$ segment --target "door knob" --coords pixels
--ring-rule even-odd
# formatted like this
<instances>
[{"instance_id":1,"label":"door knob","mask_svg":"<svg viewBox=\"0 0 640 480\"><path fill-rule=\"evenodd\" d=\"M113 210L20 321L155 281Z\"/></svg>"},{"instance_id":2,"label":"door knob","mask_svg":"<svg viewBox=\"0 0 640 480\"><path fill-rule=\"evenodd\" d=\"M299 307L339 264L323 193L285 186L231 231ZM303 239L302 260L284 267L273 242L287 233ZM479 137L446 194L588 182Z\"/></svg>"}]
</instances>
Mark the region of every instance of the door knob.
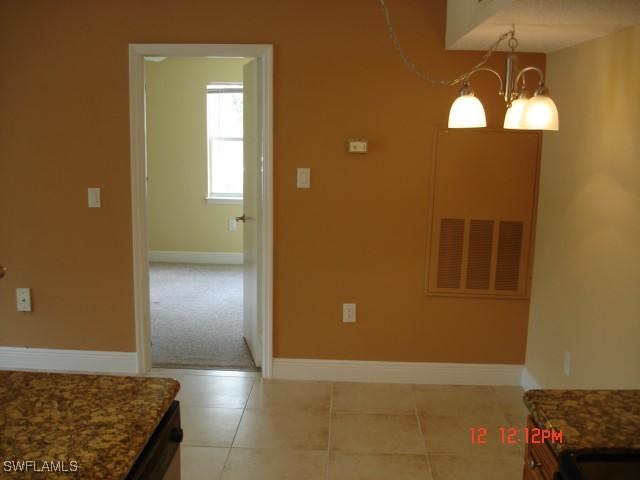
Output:
<instances>
[{"instance_id":1,"label":"door knob","mask_svg":"<svg viewBox=\"0 0 640 480\"><path fill-rule=\"evenodd\" d=\"M5 266L0 265L0 279L4 277L7 270Z\"/></svg>"},{"instance_id":2,"label":"door knob","mask_svg":"<svg viewBox=\"0 0 640 480\"><path fill-rule=\"evenodd\" d=\"M239 217L235 217L235 220L238 221L246 222L247 218L245 214L243 214L243 215Z\"/></svg>"}]
</instances>

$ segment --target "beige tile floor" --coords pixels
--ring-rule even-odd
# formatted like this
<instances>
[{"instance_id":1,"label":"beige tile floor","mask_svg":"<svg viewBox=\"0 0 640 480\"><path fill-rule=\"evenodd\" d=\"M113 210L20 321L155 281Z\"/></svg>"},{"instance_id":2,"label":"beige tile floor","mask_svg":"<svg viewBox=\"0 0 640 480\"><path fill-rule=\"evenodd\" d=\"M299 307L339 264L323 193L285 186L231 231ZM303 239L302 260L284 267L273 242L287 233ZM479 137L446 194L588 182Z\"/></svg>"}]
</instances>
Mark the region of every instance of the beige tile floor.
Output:
<instances>
[{"instance_id":1,"label":"beige tile floor","mask_svg":"<svg viewBox=\"0 0 640 480\"><path fill-rule=\"evenodd\" d=\"M254 373L220 371L155 369L148 375L173 377L181 382L180 400L184 438L182 449L182 480L486 480L518 480L522 478L522 446L500 443L499 427L524 426L527 411L521 401L523 390L518 387L464 386L443 386L266 380ZM471 444L469 427L485 427L488 432L486 445Z\"/></svg>"}]
</instances>

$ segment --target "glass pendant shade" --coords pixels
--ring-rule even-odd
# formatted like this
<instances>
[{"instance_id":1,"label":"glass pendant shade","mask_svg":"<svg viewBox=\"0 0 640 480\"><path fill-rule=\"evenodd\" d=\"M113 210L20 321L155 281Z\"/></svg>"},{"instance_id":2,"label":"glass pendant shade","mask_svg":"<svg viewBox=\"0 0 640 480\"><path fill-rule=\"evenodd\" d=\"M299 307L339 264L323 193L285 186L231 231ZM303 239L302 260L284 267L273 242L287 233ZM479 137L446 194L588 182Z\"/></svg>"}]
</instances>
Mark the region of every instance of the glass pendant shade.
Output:
<instances>
[{"instance_id":1,"label":"glass pendant shade","mask_svg":"<svg viewBox=\"0 0 640 480\"><path fill-rule=\"evenodd\" d=\"M481 102L471 93L459 95L452 105L450 110L448 124L448 128L475 128L486 127L486 119L484 109Z\"/></svg>"},{"instance_id":2,"label":"glass pendant shade","mask_svg":"<svg viewBox=\"0 0 640 480\"><path fill-rule=\"evenodd\" d=\"M559 123L557 107L552 99L547 94L538 94L527 101L522 113L521 129L546 130L550 130L555 131L559 130Z\"/></svg>"},{"instance_id":3,"label":"glass pendant shade","mask_svg":"<svg viewBox=\"0 0 640 480\"><path fill-rule=\"evenodd\" d=\"M507 110L505 115L503 129L521 129L521 124L523 111L528 101L527 98L522 97L513 101L511 105Z\"/></svg>"}]
</instances>

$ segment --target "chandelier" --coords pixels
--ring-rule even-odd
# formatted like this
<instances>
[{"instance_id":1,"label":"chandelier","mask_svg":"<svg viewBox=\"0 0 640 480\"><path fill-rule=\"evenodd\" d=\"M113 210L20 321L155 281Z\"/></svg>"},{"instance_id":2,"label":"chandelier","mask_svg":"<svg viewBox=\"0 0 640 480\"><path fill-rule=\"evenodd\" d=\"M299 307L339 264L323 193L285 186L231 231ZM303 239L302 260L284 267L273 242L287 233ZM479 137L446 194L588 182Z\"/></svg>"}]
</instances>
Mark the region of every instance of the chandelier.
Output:
<instances>
[{"instance_id":1,"label":"chandelier","mask_svg":"<svg viewBox=\"0 0 640 480\"><path fill-rule=\"evenodd\" d=\"M439 80L431 77L420 70L406 55L395 32L385 0L379 0L383 10L387 27L395 47L405 65L419 77L433 84L450 86L462 83L458 96L449 110L448 128L477 128L486 127L486 118L484 108L481 102L475 95L470 83L470 77L479 72L489 72L496 76L499 82L499 94L504 98L506 109L503 128L508 129L557 131L559 127L558 112L555 103L550 96L544 80L544 74L538 67L528 66L518 70L518 58L516 51L518 44L514 27L499 37L489 48L478 63L468 71L451 80ZM510 51L507 55L503 76L493 68L485 66L489 58L504 40L507 40ZM529 72L536 72L538 77L538 84L531 97L526 89L525 74Z\"/></svg>"}]
</instances>

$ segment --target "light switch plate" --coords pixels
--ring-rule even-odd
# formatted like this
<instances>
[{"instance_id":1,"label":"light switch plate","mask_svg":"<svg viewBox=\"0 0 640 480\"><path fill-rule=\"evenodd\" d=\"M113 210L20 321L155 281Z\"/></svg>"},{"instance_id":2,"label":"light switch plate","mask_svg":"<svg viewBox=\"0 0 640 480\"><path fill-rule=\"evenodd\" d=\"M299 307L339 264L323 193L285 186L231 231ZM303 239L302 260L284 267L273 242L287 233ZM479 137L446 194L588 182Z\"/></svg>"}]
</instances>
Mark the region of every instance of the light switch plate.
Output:
<instances>
[{"instance_id":1,"label":"light switch plate","mask_svg":"<svg viewBox=\"0 0 640 480\"><path fill-rule=\"evenodd\" d=\"M302 189L310 189L310 168L297 168L297 188Z\"/></svg>"},{"instance_id":2,"label":"light switch plate","mask_svg":"<svg viewBox=\"0 0 640 480\"><path fill-rule=\"evenodd\" d=\"M230 232L234 232L237 231L237 220L234 218L229 218L228 223L228 229Z\"/></svg>"},{"instance_id":3,"label":"light switch plate","mask_svg":"<svg viewBox=\"0 0 640 480\"><path fill-rule=\"evenodd\" d=\"M88 208L101 208L101 189L96 187L89 187L88 190Z\"/></svg>"},{"instance_id":4,"label":"light switch plate","mask_svg":"<svg viewBox=\"0 0 640 480\"><path fill-rule=\"evenodd\" d=\"M355 323L356 321L356 304L354 303L347 303L343 304L343 322L346 323Z\"/></svg>"}]
</instances>

